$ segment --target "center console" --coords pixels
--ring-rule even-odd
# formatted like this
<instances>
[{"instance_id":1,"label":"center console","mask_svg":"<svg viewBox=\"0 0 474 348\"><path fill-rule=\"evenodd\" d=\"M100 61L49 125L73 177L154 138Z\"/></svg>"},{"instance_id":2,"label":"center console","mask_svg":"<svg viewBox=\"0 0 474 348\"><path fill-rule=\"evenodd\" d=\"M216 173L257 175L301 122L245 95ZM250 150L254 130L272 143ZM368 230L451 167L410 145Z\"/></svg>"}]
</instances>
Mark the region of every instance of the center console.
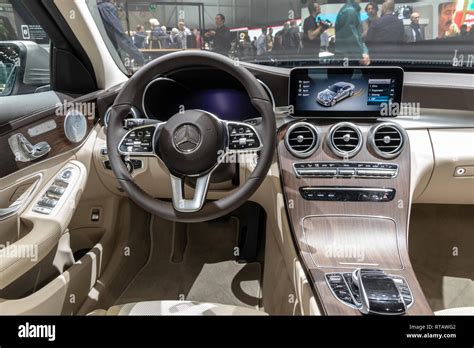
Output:
<instances>
[{"instance_id":1,"label":"center console","mask_svg":"<svg viewBox=\"0 0 474 348\"><path fill-rule=\"evenodd\" d=\"M432 312L422 292L409 260L407 242L410 202L410 150L408 136L402 128L391 122L365 122L349 123L318 119L293 122L279 130L278 154L283 188L292 232L303 262L325 313L331 315L387 314L430 315ZM343 154L338 151L345 148L358 150ZM350 139L346 144L344 138Z\"/></svg>"},{"instance_id":2,"label":"center console","mask_svg":"<svg viewBox=\"0 0 474 348\"><path fill-rule=\"evenodd\" d=\"M295 120L279 129L277 148L282 182L290 224L295 242L322 309L327 315L430 315L432 312L420 288L409 259L407 241L410 205L410 146L407 132L396 123L375 118L384 102L399 103L401 99L400 69L369 69L357 68L319 69L293 69L290 80L290 104L294 105L293 116ZM360 118L361 111L365 111L369 118ZM337 121L342 112L346 120ZM358 105L354 110L349 104Z\"/></svg>"}]
</instances>

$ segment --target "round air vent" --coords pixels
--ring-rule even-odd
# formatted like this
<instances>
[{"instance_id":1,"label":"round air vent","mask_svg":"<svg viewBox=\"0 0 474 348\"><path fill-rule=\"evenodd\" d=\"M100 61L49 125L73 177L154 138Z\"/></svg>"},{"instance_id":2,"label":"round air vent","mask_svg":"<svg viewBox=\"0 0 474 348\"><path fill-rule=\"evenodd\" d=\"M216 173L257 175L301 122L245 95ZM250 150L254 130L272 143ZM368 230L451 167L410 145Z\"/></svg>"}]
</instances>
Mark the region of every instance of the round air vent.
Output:
<instances>
[{"instance_id":1,"label":"round air vent","mask_svg":"<svg viewBox=\"0 0 474 348\"><path fill-rule=\"evenodd\" d=\"M287 149L295 156L301 158L306 158L312 155L317 149L319 145L319 132L317 128L310 123L302 122L298 122L290 127L286 133L285 142Z\"/></svg>"},{"instance_id":2,"label":"round air vent","mask_svg":"<svg viewBox=\"0 0 474 348\"><path fill-rule=\"evenodd\" d=\"M379 156L386 159L396 158L402 151L404 147L405 141L405 134L404 130L397 125L390 123L383 123L373 127L369 133L368 142L372 150Z\"/></svg>"},{"instance_id":3,"label":"round air vent","mask_svg":"<svg viewBox=\"0 0 474 348\"><path fill-rule=\"evenodd\" d=\"M362 134L359 128L354 125L350 123L339 123L331 128L327 139L328 145L335 154L340 157L352 157L356 155L360 150L362 146L363 140Z\"/></svg>"}]
</instances>

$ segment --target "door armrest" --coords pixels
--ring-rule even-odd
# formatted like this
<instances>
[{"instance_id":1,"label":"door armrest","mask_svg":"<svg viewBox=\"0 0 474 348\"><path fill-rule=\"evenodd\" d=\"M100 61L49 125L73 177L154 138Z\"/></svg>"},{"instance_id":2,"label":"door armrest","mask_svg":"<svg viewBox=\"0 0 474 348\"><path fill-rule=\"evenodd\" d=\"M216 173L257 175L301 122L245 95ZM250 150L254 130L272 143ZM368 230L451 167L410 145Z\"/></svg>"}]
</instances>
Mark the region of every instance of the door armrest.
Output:
<instances>
[{"instance_id":1,"label":"door armrest","mask_svg":"<svg viewBox=\"0 0 474 348\"><path fill-rule=\"evenodd\" d=\"M19 217L26 225L31 227L29 232L16 242L8 245L4 248L0 250L0 290L12 283L31 269L36 265L56 247L61 236L66 230L72 218L86 184L88 175L87 170L83 164L77 161L71 161L48 183L30 203L25 212ZM58 180L63 179L62 174L67 170L71 170L71 176L64 180L64 193L58 198L54 208L47 210L48 214L38 212L38 203L47 195L50 188L58 183Z\"/></svg>"}]
</instances>

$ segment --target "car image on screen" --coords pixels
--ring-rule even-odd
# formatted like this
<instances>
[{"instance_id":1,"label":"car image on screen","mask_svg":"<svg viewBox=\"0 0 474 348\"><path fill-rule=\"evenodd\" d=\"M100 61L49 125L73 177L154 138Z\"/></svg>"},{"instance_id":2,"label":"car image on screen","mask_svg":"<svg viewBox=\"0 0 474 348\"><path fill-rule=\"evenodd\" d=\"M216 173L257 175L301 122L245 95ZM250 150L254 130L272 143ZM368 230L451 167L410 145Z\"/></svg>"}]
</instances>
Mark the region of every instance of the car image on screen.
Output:
<instances>
[{"instance_id":1,"label":"car image on screen","mask_svg":"<svg viewBox=\"0 0 474 348\"><path fill-rule=\"evenodd\" d=\"M343 82L339 82L330 86L326 89L318 93L317 98L318 103L324 106L334 106L338 102L346 98L354 95L355 87L354 85L349 83Z\"/></svg>"}]
</instances>

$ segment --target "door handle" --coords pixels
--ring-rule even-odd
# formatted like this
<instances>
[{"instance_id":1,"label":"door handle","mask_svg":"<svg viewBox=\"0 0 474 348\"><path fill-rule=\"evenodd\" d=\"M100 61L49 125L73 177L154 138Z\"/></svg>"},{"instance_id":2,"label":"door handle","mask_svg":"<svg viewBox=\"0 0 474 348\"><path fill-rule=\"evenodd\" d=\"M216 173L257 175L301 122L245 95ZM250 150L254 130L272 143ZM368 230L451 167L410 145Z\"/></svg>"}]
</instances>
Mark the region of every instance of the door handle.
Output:
<instances>
[{"instance_id":1,"label":"door handle","mask_svg":"<svg viewBox=\"0 0 474 348\"><path fill-rule=\"evenodd\" d=\"M50 145L46 142L41 142L34 145L29 142L21 133L19 133L12 136L8 139L9 144L17 162L29 162L40 158L44 156L49 153L51 149Z\"/></svg>"},{"instance_id":2,"label":"door handle","mask_svg":"<svg viewBox=\"0 0 474 348\"><path fill-rule=\"evenodd\" d=\"M15 214L23 207L29 202L29 199L36 188L38 184L41 177L41 175L39 178L34 181L26 191L22 193L20 197L19 197L12 203L8 207L4 208L0 208L0 221L5 219Z\"/></svg>"},{"instance_id":3,"label":"door handle","mask_svg":"<svg viewBox=\"0 0 474 348\"><path fill-rule=\"evenodd\" d=\"M0 220L2 220L14 214L22 207L24 202L22 200L18 199L18 200L12 203L9 207L0 209Z\"/></svg>"}]
</instances>

